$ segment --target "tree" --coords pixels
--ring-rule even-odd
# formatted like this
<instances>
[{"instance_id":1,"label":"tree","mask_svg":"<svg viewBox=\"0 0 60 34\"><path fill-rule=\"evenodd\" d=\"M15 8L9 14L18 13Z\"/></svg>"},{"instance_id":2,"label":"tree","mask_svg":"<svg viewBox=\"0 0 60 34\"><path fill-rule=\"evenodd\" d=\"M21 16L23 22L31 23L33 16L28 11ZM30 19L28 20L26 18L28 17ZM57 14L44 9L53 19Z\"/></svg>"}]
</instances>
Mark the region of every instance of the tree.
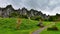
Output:
<instances>
[{"instance_id":1,"label":"tree","mask_svg":"<svg viewBox=\"0 0 60 34\"><path fill-rule=\"evenodd\" d=\"M15 12L12 13L8 16L11 17L15 17L19 16L19 13Z\"/></svg>"},{"instance_id":2,"label":"tree","mask_svg":"<svg viewBox=\"0 0 60 34\"><path fill-rule=\"evenodd\" d=\"M51 21L53 21L54 20L53 16L50 16L48 20Z\"/></svg>"}]
</instances>

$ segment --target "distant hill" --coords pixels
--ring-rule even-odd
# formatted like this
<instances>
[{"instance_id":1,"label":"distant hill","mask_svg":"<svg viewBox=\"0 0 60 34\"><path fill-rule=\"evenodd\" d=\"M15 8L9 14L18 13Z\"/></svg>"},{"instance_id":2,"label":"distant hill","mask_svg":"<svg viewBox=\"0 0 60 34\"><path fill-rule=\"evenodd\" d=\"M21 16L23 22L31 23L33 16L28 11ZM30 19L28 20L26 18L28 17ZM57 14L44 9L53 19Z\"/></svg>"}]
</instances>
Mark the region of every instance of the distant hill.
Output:
<instances>
[{"instance_id":1,"label":"distant hill","mask_svg":"<svg viewBox=\"0 0 60 34\"><path fill-rule=\"evenodd\" d=\"M11 6L13 5L9 5L4 8L0 8L0 17L12 17L25 15L28 17L34 17L39 16L43 18L43 19L47 19L48 17L45 13L44 15L41 11L33 10L35 9L27 10L24 6L22 9L18 9L16 10Z\"/></svg>"}]
</instances>

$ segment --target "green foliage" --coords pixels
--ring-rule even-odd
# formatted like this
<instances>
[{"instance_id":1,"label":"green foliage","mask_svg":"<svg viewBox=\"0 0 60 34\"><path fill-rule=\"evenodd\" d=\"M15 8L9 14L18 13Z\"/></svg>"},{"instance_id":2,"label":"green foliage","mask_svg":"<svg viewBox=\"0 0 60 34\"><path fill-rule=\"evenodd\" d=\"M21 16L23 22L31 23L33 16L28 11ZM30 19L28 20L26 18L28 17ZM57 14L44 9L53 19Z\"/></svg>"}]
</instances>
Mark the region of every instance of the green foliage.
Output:
<instances>
[{"instance_id":1,"label":"green foliage","mask_svg":"<svg viewBox=\"0 0 60 34\"><path fill-rule=\"evenodd\" d=\"M44 21L48 21L48 19L44 19Z\"/></svg>"},{"instance_id":2,"label":"green foliage","mask_svg":"<svg viewBox=\"0 0 60 34\"><path fill-rule=\"evenodd\" d=\"M16 29L16 25L17 21L16 23L17 19L18 18L0 18L0 34L28 34L35 29L39 29L38 28L36 25L38 24L38 21L30 20L30 21L27 19L21 19L22 22L20 26L20 30L16 30L15 27Z\"/></svg>"},{"instance_id":3,"label":"green foliage","mask_svg":"<svg viewBox=\"0 0 60 34\"><path fill-rule=\"evenodd\" d=\"M15 18L0 18L0 23L1 27L0 28L6 28L15 29L16 25L17 20L16 22L17 19ZM37 27L36 25L39 24L37 22L39 21L31 21L33 20L29 21L27 20L29 19L22 19L22 22L20 28L22 30L29 29ZM28 23L29 22L31 23Z\"/></svg>"},{"instance_id":4,"label":"green foliage","mask_svg":"<svg viewBox=\"0 0 60 34\"><path fill-rule=\"evenodd\" d=\"M40 34L60 34L60 22L58 22L57 21L56 26L59 30L57 31L47 31L47 29L43 30ZM51 27L52 27L52 26L51 25Z\"/></svg>"},{"instance_id":5,"label":"green foliage","mask_svg":"<svg viewBox=\"0 0 60 34\"><path fill-rule=\"evenodd\" d=\"M53 17L51 17L50 16L49 21L53 21Z\"/></svg>"},{"instance_id":6,"label":"green foliage","mask_svg":"<svg viewBox=\"0 0 60 34\"><path fill-rule=\"evenodd\" d=\"M50 16L48 20L49 21L55 21L59 19L59 16Z\"/></svg>"},{"instance_id":7,"label":"green foliage","mask_svg":"<svg viewBox=\"0 0 60 34\"><path fill-rule=\"evenodd\" d=\"M38 21L43 18L40 16L34 16L36 17L31 17L32 20L38 20Z\"/></svg>"},{"instance_id":8,"label":"green foliage","mask_svg":"<svg viewBox=\"0 0 60 34\"><path fill-rule=\"evenodd\" d=\"M32 31L37 30L35 29L41 28L36 25L40 22L34 20L22 19L21 20L22 22L20 26L20 30L16 30L15 27L16 29L16 25L17 21L16 23L17 19L18 18L0 18L0 34L28 34ZM44 26L50 24L49 22L44 22Z\"/></svg>"},{"instance_id":9,"label":"green foliage","mask_svg":"<svg viewBox=\"0 0 60 34\"><path fill-rule=\"evenodd\" d=\"M19 16L19 13L15 12L12 13L8 16L11 17L15 17Z\"/></svg>"},{"instance_id":10,"label":"green foliage","mask_svg":"<svg viewBox=\"0 0 60 34\"><path fill-rule=\"evenodd\" d=\"M27 15L22 15L21 19L22 18L24 18L28 19Z\"/></svg>"}]
</instances>

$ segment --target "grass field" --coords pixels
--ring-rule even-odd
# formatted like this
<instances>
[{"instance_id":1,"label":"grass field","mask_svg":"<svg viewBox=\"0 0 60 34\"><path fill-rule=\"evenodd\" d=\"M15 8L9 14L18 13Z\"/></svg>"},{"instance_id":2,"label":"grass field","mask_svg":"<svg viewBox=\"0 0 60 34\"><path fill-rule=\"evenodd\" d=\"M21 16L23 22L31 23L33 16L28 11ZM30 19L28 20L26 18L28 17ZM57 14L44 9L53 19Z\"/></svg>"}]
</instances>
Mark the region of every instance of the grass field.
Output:
<instances>
[{"instance_id":1,"label":"grass field","mask_svg":"<svg viewBox=\"0 0 60 34\"><path fill-rule=\"evenodd\" d=\"M21 19L22 22L20 26L20 30L17 30L15 29L16 27L17 18L0 18L0 34L29 34L34 31L40 28L39 26L38 28L37 24L40 22L38 21L33 20L23 19L25 18ZM60 31L48 31L44 30L41 34L45 34L46 32L46 34L51 33L49 34L54 33L57 32L55 33L59 34ZM43 22L44 26L45 26L53 22L44 22L46 21ZM60 23L56 25L58 26L59 28L60 26L59 27L60 24Z\"/></svg>"},{"instance_id":2,"label":"grass field","mask_svg":"<svg viewBox=\"0 0 60 34\"><path fill-rule=\"evenodd\" d=\"M60 22L58 22L57 21L56 26L59 30L57 31L52 31L54 30L48 31L46 30L48 29L43 30L40 34L60 34L60 26Z\"/></svg>"},{"instance_id":3,"label":"grass field","mask_svg":"<svg viewBox=\"0 0 60 34\"><path fill-rule=\"evenodd\" d=\"M17 18L0 18L0 34L28 34L33 31L39 28L38 26L37 28L38 21L30 20L30 21L27 19L21 19L22 22L20 26L20 30L16 30L15 27L16 29Z\"/></svg>"}]
</instances>

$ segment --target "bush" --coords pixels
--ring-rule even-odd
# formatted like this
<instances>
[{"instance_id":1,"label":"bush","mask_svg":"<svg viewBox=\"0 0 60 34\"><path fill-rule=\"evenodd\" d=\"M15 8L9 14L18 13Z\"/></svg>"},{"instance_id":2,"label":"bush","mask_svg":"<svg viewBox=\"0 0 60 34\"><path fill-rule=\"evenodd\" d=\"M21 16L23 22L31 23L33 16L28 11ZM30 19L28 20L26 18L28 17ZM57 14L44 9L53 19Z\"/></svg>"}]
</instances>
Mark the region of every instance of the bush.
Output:
<instances>
[{"instance_id":1,"label":"bush","mask_svg":"<svg viewBox=\"0 0 60 34\"><path fill-rule=\"evenodd\" d=\"M57 27L54 27L46 29L49 31L49 30L53 30L57 31L59 29Z\"/></svg>"},{"instance_id":2,"label":"bush","mask_svg":"<svg viewBox=\"0 0 60 34\"><path fill-rule=\"evenodd\" d=\"M15 17L19 16L19 13L15 12L12 13L8 16L11 17Z\"/></svg>"},{"instance_id":3,"label":"bush","mask_svg":"<svg viewBox=\"0 0 60 34\"><path fill-rule=\"evenodd\" d=\"M22 15L19 17L28 19L27 15Z\"/></svg>"},{"instance_id":4,"label":"bush","mask_svg":"<svg viewBox=\"0 0 60 34\"><path fill-rule=\"evenodd\" d=\"M36 17L31 17L32 20L38 20L38 21L43 18L39 17L41 16L34 16Z\"/></svg>"},{"instance_id":5,"label":"bush","mask_svg":"<svg viewBox=\"0 0 60 34\"><path fill-rule=\"evenodd\" d=\"M52 21L54 21L54 19L55 18L51 17L47 20Z\"/></svg>"}]
</instances>

